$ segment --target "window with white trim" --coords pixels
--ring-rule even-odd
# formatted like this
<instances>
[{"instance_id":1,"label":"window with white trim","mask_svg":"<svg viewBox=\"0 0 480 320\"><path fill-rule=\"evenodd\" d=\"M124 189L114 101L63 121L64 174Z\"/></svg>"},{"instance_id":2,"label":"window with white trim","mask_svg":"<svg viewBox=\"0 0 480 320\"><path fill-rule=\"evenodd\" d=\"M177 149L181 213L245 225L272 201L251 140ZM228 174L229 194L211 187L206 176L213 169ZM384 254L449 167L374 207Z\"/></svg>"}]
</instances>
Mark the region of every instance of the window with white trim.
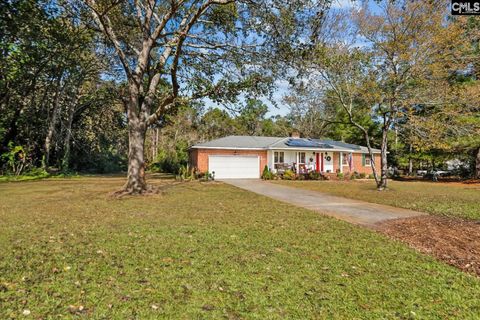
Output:
<instances>
[{"instance_id":1,"label":"window with white trim","mask_svg":"<svg viewBox=\"0 0 480 320\"><path fill-rule=\"evenodd\" d=\"M284 152L274 152L274 164L284 163Z\"/></svg>"},{"instance_id":2,"label":"window with white trim","mask_svg":"<svg viewBox=\"0 0 480 320\"><path fill-rule=\"evenodd\" d=\"M344 166L348 166L348 157L349 157L348 153L342 153L342 165Z\"/></svg>"},{"instance_id":3,"label":"window with white trim","mask_svg":"<svg viewBox=\"0 0 480 320\"><path fill-rule=\"evenodd\" d=\"M371 166L371 158L369 154L366 154L365 157L365 166Z\"/></svg>"},{"instance_id":4,"label":"window with white trim","mask_svg":"<svg viewBox=\"0 0 480 320\"><path fill-rule=\"evenodd\" d=\"M306 161L306 153L304 152L300 152L298 154L299 162L300 164L304 164L306 163L305 159Z\"/></svg>"}]
</instances>

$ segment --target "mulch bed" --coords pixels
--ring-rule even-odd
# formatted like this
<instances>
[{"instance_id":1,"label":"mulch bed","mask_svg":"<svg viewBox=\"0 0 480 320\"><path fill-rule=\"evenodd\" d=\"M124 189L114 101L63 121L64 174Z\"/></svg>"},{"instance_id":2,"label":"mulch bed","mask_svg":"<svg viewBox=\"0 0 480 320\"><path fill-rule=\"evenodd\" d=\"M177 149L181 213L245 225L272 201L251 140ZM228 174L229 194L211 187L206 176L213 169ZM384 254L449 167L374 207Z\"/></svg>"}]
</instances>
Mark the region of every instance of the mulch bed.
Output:
<instances>
[{"instance_id":1,"label":"mulch bed","mask_svg":"<svg viewBox=\"0 0 480 320\"><path fill-rule=\"evenodd\" d=\"M464 271L480 276L480 221L462 220L463 219L433 216L424 216L420 217L401 219L388 221L377 225L377 230L391 238L399 240L407 244L420 252L431 255L449 264L459 268Z\"/></svg>"},{"instance_id":2,"label":"mulch bed","mask_svg":"<svg viewBox=\"0 0 480 320\"><path fill-rule=\"evenodd\" d=\"M443 183L451 183L455 184L472 185L480 185L480 179L464 179L456 177L438 177L438 181L436 182ZM394 178L394 180L401 181L410 181L429 182L434 182L430 179L427 179L423 177L415 177L404 176L400 177Z\"/></svg>"}]
</instances>

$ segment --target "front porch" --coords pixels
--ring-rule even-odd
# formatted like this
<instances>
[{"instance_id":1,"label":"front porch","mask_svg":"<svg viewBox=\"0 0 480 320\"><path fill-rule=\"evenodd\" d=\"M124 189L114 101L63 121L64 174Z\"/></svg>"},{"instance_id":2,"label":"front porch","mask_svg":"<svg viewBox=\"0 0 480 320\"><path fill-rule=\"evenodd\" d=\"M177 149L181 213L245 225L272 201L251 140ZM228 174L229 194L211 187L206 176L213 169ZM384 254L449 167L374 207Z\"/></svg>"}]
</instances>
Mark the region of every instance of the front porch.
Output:
<instances>
[{"instance_id":1,"label":"front porch","mask_svg":"<svg viewBox=\"0 0 480 320\"><path fill-rule=\"evenodd\" d=\"M307 174L313 172L317 172L323 174L343 173L345 171L351 171L351 164L352 154L344 152L325 149L313 149L283 150L280 149L276 150L269 150L267 154L268 160L268 166L273 173L282 174L287 170L291 170L296 174Z\"/></svg>"}]
</instances>

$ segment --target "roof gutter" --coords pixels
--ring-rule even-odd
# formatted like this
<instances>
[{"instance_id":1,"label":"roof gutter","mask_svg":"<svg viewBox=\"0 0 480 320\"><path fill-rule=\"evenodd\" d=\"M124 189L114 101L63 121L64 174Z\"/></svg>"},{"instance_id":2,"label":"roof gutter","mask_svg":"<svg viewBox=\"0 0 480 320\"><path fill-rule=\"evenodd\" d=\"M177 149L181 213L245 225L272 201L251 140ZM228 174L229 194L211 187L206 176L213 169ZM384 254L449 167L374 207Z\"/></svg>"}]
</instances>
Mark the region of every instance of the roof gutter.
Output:
<instances>
[{"instance_id":1,"label":"roof gutter","mask_svg":"<svg viewBox=\"0 0 480 320\"><path fill-rule=\"evenodd\" d=\"M200 149L223 150L245 150L264 151L271 150L294 151L298 151L296 150L305 151L318 151L327 152L331 151L332 152L341 152L358 153L367 154L370 152L366 151L349 149L340 149L318 148L303 148L299 147L295 148L275 147L258 148L246 147L222 147L200 146L192 146L188 149ZM373 151L374 154L378 154L382 152L379 151Z\"/></svg>"},{"instance_id":2,"label":"roof gutter","mask_svg":"<svg viewBox=\"0 0 480 320\"><path fill-rule=\"evenodd\" d=\"M286 150L295 151L299 150L304 151L315 151L330 152L328 151L337 152L353 152L353 150L348 149L344 149L324 148L306 148L298 147L292 148L294 147L289 148L281 147L270 147L272 148L268 148L268 150Z\"/></svg>"},{"instance_id":3,"label":"roof gutter","mask_svg":"<svg viewBox=\"0 0 480 320\"><path fill-rule=\"evenodd\" d=\"M205 149L224 150L268 150L265 148L261 148L243 147L219 147L201 146L193 146L189 148L192 149Z\"/></svg>"}]
</instances>

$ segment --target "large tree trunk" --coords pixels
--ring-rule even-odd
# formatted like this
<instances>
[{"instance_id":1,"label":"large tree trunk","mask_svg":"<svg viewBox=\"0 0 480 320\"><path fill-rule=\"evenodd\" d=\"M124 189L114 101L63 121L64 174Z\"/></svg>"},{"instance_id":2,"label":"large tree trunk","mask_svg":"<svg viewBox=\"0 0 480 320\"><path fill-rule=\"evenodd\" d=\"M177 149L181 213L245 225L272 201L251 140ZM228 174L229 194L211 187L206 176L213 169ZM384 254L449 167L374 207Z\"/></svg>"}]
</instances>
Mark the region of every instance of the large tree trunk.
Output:
<instances>
[{"instance_id":1,"label":"large tree trunk","mask_svg":"<svg viewBox=\"0 0 480 320\"><path fill-rule=\"evenodd\" d=\"M381 155L381 174L380 181L377 182L377 189L379 190L383 190L387 188L388 163L387 159L388 141L388 129L384 128L382 131Z\"/></svg>"},{"instance_id":2,"label":"large tree trunk","mask_svg":"<svg viewBox=\"0 0 480 320\"><path fill-rule=\"evenodd\" d=\"M364 136L371 161L371 165L372 171L375 181L378 187L379 182L379 178L377 174L376 166L375 161L374 162L375 157L372 150L370 142L370 138L367 130L365 129L361 126L355 123L354 123L357 127L358 128L363 131L364 135Z\"/></svg>"},{"instance_id":3,"label":"large tree trunk","mask_svg":"<svg viewBox=\"0 0 480 320\"><path fill-rule=\"evenodd\" d=\"M146 134L146 123L138 119L129 119L129 142L128 165L128 171L127 182L124 188L124 192L131 194L141 194L148 190L145 178L145 171L144 150Z\"/></svg>"},{"instance_id":4,"label":"large tree trunk","mask_svg":"<svg viewBox=\"0 0 480 320\"><path fill-rule=\"evenodd\" d=\"M475 176L476 179L480 179L480 147L477 151L476 157L476 161Z\"/></svg>"}]
</instances>

